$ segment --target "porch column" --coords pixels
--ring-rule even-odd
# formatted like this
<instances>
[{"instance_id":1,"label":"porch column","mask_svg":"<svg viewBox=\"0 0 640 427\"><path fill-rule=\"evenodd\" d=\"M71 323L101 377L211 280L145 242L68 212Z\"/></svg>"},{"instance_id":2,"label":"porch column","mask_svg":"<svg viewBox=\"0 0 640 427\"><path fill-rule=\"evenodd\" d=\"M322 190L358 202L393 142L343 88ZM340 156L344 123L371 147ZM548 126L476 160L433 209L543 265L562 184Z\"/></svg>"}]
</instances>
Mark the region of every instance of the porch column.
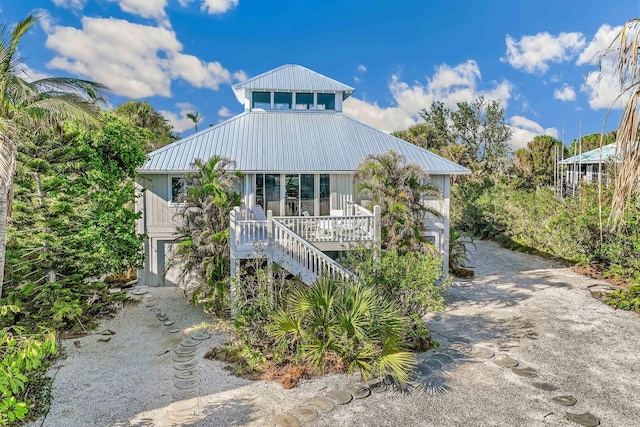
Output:
<instances>
[{"instance_id":1,"label":"porch column","mask_svg":"<svg viewBox=\"0 0 640 427\"><path fill-rule=\"evenodd\" d=\"M374 242L375 258L380 261L381 241L381 208L379 205L375 205L373 209L374 219Z\"/></svg>"}]
</instances>

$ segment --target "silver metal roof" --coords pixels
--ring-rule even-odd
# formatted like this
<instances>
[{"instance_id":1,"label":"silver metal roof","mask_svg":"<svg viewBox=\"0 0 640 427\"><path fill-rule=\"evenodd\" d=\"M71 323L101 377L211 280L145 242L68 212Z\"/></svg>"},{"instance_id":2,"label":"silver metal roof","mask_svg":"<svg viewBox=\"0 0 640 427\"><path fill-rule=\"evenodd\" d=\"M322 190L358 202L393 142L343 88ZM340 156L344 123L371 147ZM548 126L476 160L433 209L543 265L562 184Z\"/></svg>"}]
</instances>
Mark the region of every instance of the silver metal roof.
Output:
<instances>
[{"instance_id":1,"label":"silver metal roof","mask_svg":"<svg viewBox=\"0 0 640 427\"><path fill-rule=\"evenodd\" d=\"M562 164L576 164L580 163L589 164L596 164L601 162L599 161L605 162L614 157L616 153L616 142L602 147L602 156L600 153L600 148L585 152L580 155L577 155L567 158L560 162Z\"/></svg>"},{"instance_id":2,"label":"silver metal roof","mask_svg":"<svg viewBox=\"0 0 640 427\"><path fill-rule=\"evenodd\" d=\"M277 68L254 77L242 83L234 85L233 89L236 96L242 102L243 89L261 90L270 91L289 91L344 92L343 98L345 99L353 93L355 89L342 83L299 65L284 65Z\"/></svg>"},{"instance_id":3,"label":"silver metal roof","mask_svg":"<svg viewBox=\"0 0 640 427\"><path fill-rule=\"evenodd\" d=\"M403 155L408 162L420 164L429 174L469 174L469 170L457 164L407 142L392 136L351 118L339 112L291 110L290 111L244 112L222 123L199 132L150 153L149 159L139 171L146 174L159 173L186 172L192 170L191 165L195 158L206 160L216 155L235 160L238 170L245 172L327 171L340 172L350 172L355 170L360 162L369 154L378 154L393 150Z\"/></svg>"}]
</instances>

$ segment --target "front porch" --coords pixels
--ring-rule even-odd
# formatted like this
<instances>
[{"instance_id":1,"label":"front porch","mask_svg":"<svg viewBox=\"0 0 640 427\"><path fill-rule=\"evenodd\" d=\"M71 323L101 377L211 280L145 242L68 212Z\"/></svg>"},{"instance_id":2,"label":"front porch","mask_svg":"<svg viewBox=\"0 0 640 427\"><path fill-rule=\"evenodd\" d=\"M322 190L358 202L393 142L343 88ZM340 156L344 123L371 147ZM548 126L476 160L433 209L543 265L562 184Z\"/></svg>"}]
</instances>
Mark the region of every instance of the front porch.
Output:
<instances>
[{"instance_id":1,"label":"front porch","mask_svg":"<svg viewBox=\"0 0 640 427\"><path fill-rule=\"evenodd\" d=\"M344 210L332 210L330 216L273 216L271 210L267 211L265 219L255 219L255 215L236 207L232 212L230 218L231 265L232 276L236 273L237 261L242 259L265 258L269 261L276 262L294 274L300 275L303 281L311 283L321 274L348 276L352 274L338 263L326 255L324 251L340 251L351 250L359 246L372 247L379 247L381 238L380 221L380 207L375 205L373 212L355 203L349 203Z\"/></svg>"}]
</instances>

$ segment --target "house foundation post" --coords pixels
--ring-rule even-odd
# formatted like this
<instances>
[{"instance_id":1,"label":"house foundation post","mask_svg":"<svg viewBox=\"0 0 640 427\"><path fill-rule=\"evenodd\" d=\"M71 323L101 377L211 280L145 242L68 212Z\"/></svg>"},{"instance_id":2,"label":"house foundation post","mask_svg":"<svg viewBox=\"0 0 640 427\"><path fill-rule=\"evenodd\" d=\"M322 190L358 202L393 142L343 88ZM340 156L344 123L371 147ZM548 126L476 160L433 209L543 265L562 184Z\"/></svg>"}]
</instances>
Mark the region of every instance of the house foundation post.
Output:
<instances>
[{"instance_id":1,"label":"house foundation post","mask_svg":"<svg viewBox=\"0 0 640 427\"><path fill-rule=\"evenodd\" d=\"M381 208L379 205L375 205L373 209L374 219L374 244L375 256L376 260L380 261L381 241Z\"/></svg>"}]
</instances>

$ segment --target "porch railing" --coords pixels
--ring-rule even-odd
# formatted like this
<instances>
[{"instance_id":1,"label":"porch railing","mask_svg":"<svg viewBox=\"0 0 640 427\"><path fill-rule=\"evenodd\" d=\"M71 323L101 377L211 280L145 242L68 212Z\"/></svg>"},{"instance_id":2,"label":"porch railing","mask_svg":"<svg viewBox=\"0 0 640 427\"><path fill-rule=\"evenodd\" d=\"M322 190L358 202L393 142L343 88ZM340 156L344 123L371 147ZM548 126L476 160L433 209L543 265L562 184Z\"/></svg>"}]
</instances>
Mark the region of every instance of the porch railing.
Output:
<instances>
[{"instance_id":1,"label":"porch railing","mask_svg":"<svg viewBox=\"0 0 640 427\"><path fill-rule=\"evenodd\" d=\"M346 279L355 277L355 275L334 260L329 257L283 223L277 218L273 218L271 222L272 228L269 233L272 237L272 250L280 252L280 256L284 255L284 261L293 261L305 271L292 271L293 274L298 273L302 276L306 274L309 280L304 280L311 282L321 276L325 275L331 278L339 278Z\"/></svg>"}]
</instances>

